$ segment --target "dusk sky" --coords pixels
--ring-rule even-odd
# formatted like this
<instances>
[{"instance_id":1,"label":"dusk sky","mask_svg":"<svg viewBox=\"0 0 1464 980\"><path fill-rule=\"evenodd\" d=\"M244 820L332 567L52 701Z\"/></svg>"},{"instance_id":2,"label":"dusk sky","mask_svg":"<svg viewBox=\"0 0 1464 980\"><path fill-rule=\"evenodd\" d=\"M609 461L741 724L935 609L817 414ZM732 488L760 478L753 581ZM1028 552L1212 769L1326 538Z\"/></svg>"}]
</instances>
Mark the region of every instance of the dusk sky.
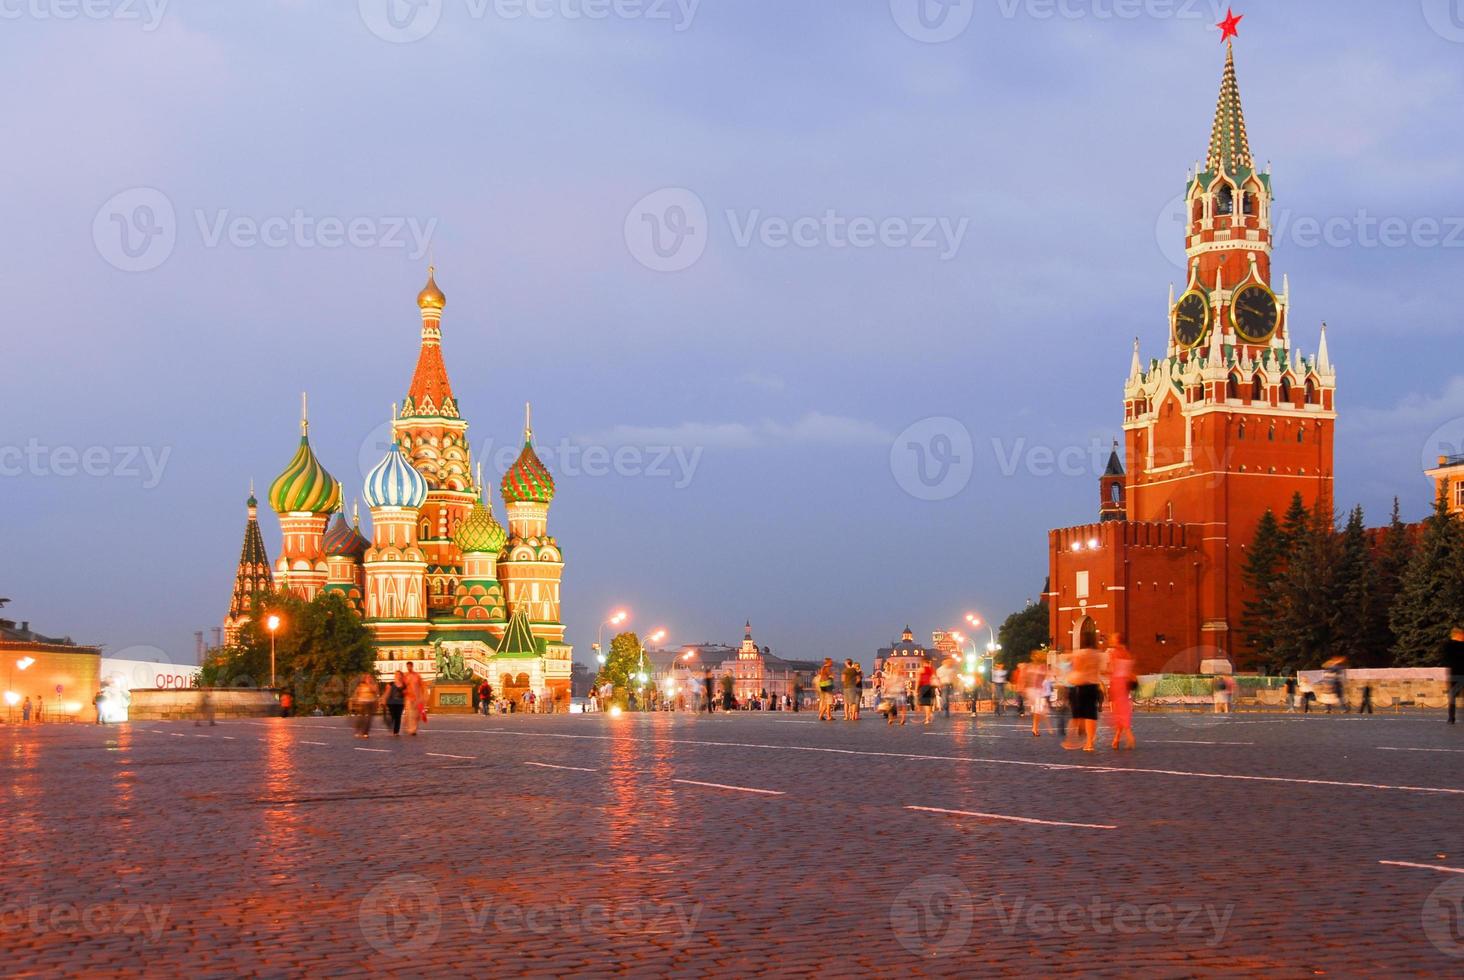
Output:
<instances>
[{"instance_id":1,"label":"dusk sky","mask_svg":"<svg viewBox=\"0 0 1464 980\"><path fill-rule=\"evenodd\" d=\"M1181 227L1169 215L1209 137L1224 56L1209 0L952 0L827 0L418 0L98 1L87 9L29 0L0 6L0 80L6 85L1 312L8 341L0 417L0 594L14 600L3 615L137 659L193 660L193 631L218 626L228 605L251 477L261 494L294 453L301 391L309 392L314 450L352 500L380 453L390 405L405 394L420 343L415 297L433 260L445 295L444 354L476 454L496 481L520 441L524 401L533 400L535 437L560 486L548 520L565 553L564 613L577 659L589 660L597 624L620 604L675 643L738 640L749 617L759 641L788 656L871 656L909 623L922 638L975 610L996 621L1041 592L1048 528L1097 519L1097 478L1118 428L1134 336L1148 358L1164 355L1169 284L1183 278ZM1338 372L1337 503L1383 523L1395 494L1412 520L1430 505L1424 461L1464 447L1464 371L1456 290L1464 257L1463 4L1296 0L1245 5L1235 55L1252 150L1275 168L1277 272L1290 274L1293 342L1312 354L1324 319ZM263 506L265 542L278 557L278 522Z\"/></svg>"}]
</instances>

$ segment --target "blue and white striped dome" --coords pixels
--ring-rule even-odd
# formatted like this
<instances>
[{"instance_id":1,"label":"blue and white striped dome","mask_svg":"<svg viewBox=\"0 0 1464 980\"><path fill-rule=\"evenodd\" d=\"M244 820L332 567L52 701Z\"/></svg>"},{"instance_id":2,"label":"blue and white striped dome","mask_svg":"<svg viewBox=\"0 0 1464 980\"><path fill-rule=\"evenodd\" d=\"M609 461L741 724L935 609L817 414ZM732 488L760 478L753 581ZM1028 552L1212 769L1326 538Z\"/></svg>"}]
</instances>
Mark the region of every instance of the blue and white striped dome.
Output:
<instances>
[{"instance_id":1,"label":"blue and white striped dome","mask_svg":"<svg viewBox=\"0 0 1464 980\"><path fill-rule=\"evenodd\" d=\"M418 509L426 502L429 488L425 478L414 468L395 442L385 457L367 476L364 491L364 497L369 507L397 507Z\"/></svg>"}]
</instances>

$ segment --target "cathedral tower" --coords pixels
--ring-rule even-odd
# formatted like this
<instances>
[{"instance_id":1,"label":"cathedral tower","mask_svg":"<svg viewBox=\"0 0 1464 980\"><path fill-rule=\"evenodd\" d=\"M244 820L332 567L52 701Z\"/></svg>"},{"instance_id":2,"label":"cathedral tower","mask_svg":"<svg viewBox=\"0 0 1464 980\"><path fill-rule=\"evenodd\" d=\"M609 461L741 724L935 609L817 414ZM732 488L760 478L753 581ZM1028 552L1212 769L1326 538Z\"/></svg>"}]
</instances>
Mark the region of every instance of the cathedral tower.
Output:
<instances>
[{"instance_id":1,"label":"cathedral tower","mask_svg":"<svg viewBox=\"0 0 1464 980\"><path fill-rule=\"evenodd\" d=\"M225 645L231 645L237 641L240 629L251 619L253 597L258 593L272 591L274 587L268 558L258 521L258 504L252 484L246 504L247 520L231 603L223 624Z\"/></svg>"},{"instance_id":2,"label":"cathedral tower","mask_svg":"<svg viewBox=\"0 0 1464 980\"><path fill-rule=\"evenodd\" d=\"M283 538L282 554L276 565L276 579L280 586L305 599L311 599L323 589L328 579L328 568L323 548L323 538L330 516L339 506L341 498L340 486L318 461L310 447L307 405L302 394L301 439L294 457L272 484L269 493L271 506L279 517Z\"/></svg>"},{"instance_id":3,"label":"cathedral tower","mask_svg":"<svg viewBox=\"0 0 1464 980\"><path fill-rule=\"evenodd\" d=\"M364 494L372 516L372 543L364 557L366 585L366 619L373 624L379 644L423 642L427 637L427 580L428 562L418 540L420 510L428 500L428 482L408 461L399 446L393 445L379 464L368 474Z\"/></svg>"},{"instance_id":4,"label":"cathedral tower","mask_svg":"<svg viewBox=\"0 0 1464 980\"><path fill-rule=\"evenodd\" d=\"M360 532L359 513L353 514L352 524L347 525L343 511L338 513L323 538L323 549L327 557L328 579L325 590L339 592L358 613L364 615L365 601L365 577L363 560L370 543Z\"/></svg>"},{"instance_id":5,"label":"cathedral tower","mask_svg":"<svg viewBox=\"0 0 1464 980\"><path fill-rule=\"evenodd\" d=\"M547 513L556 490L553 478L534 450L530 408L525 405L524 447L516 461L505 473L500 484L510 528L506 556L498 565L510 613L524 605L538 637L557 643L563 639L564 628L560 620L560 580L563 568L563 560L555 539L547 534Z\"/></svg>"},{"instance_id":6,"label":"cathedral tower","mask_svg":"<svg viewBox=\"0 0 1464 980\"><path fill-rule=\"evenodd\" d=\"M446 298L435 282L435 268L429 267L428 281L417 297L421 323L419 356L406 398L402 401L400 415L393 422L393 436L427 483L428 495L418 517L418 543L428 563L428 606L434 615L451 613L457 579L462 569L462 554L451 538L479 496L472 483L471 456L466 434L468 423L461 418L443 358L441 322Z\"/></svg>"}]
</instances>

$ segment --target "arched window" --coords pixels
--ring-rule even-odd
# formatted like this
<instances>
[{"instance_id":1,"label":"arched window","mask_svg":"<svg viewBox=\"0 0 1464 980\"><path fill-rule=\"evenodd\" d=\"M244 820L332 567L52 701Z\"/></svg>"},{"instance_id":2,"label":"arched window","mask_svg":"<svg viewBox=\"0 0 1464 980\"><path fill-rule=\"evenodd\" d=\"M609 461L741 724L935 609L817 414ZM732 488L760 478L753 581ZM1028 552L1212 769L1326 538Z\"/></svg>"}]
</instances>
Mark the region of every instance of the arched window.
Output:
<instances>
[{"instance_id":1,"label":"arched window","mask_svg":"<svg viewBox=\"0 0 1464 980\"><path fill-rule=\"evenodd\" d=\"M1234 192L1229 184L1222 184L1215 195L1215 204L1214 213L1218 216L1224 216L1231 215L1234 210Z\"/></svg>"},{"instance_id":2,"label":"arched window","mask_svg":"<svg viewBox=\"0 0 1464 980\"><path fill-rule=\"evenodd\" d=\"M1239 381L1236 375L1232 374L1227 378L1226 391L1226 399L1239 400Z\"/></svg>"},{"instance_id":3,"label":"arched window","mask_svg":"<svg viewBox=\"0 0 1464 980\"><path fill-rule=\"evenodd\" d=\"M1204 217L1204 200L1202 196L1196 196L1193 201L1192 214L1192 222L1199 223Z\"/></svg>"},{"instance_id":4,"label":"arched window","mask_svg":"<svg viewBox=\"0 0 1464 980\"><path fill-rule=\"evenodd\" d=\"M1280 386L1280 400L1283 402L1290 402L1292 399L1292 386L1289 377L1283 377Z\"/></svg>"},{"instance_id":5,"label":"arched window","mask_svg":"<svg viewBox=\"0 0 1464 980\"><path fill-rule=\"evenodd\" d=\"M1255 216L1258 212L1258 196L1255 191L1251 190L1243 193L1242 198L1242 211L1245 216Z\"/></svg>"},{"instance_id":6,"label":"arched window","mask_svg":"<svg viewBox=\"0 0 1464 980\"><path fill-rule=\"evenodd\" d=\"M1315 404L1317 400L1317 389L1313 380L1309 378L1306 382L1305 387L1305 402L1308 404Z\"/></svg>"},{"instance_id":7,"label":"arched window","mask_svg":"<svg viewBox=\"0 0 1464 980\"><path fill-rule=\"evenodd\" d=\"M1302 428L1298 428L1297 435L1297 442L1300 444L1305 442L1304 435L1305 431L1304 427L1300 427Z\"/></svg>"},{"instance_id":8,"label":"arched window","mask_svg":"<svg viewBox=\"0 0 1464 980\"><path fill-rule=\"evenodd\" d=\"M1244 420L1241 420L1238 426L1238 439L1243 440L1245 439L1246 429L1246 424Z\"/></svg>"},{"instance_id":9,"label":"arched window","mask_svg":"<svg viewBox=\"0 0 1464 980\"><path fill-rule=\"evenodd\" d=\"M1253 379L1251 387L1251 397L1252 401L1261 401L1264 396L1264 390L1261 376L1258 373Z\"/></svg>"},{"instance_id":10,"label":"arched window","mask_svg":"<svg viewBox=\"0 0 1464 980\"><path fill-rule=\"evenodd\" d=\"M1274 424L1272 424L1268 431L1268 441L1275 442L1276 430Z\"/></svg>"}]
</instances>

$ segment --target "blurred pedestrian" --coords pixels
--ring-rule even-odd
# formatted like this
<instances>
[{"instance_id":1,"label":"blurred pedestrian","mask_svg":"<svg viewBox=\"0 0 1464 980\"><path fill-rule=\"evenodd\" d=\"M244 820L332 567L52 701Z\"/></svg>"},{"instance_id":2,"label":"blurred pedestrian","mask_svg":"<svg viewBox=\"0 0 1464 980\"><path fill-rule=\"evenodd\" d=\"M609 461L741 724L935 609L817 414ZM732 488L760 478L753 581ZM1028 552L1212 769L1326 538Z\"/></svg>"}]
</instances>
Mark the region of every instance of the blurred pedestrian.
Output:
<instances>
[{"instance_id":1,"label":"blurred pedestrian","mask_svg":"<svg viewBox=\"0 0 1464 980\"><path fill-rule=\"evenodd\" d=\"M936 674L934 666L928 661L923 662L916 679L916 692L919 704L923 712L925 725L930 725L932 721L935 707L936 693Z\"/></svg>"},{"instance_id":2,"label":"blurred pedestrian","mask_svg":"<svg viewBox=\"0 0 1464 980\"><path fill-rule=\"evenodd\" d=\"M1359 714L1374 714L1372 690L1371 684L1364 684L1361 693L1361 699L1359 709Z\"/></svg>"},{"instance_id":3,"label":"blurred pedestrian","mask_svg":"<svg viewBox=\"0 0 1464 980\"><path fill-rule=\"evenodd\" d=\"M22 706L22 724L29 724L32 717L33 708L31 700L28 695L24 700Z\"/></svg>"},{"instance_id":4,"label":"blurred pedestrian","mask_svg":"<svg viewBox=\"0 0 1464 980\"><path fill-rule=\"evenodd\" d=\"M1287 713L1296 713L1298 685L1295 675L1286 678L1285 685L1285 693L1287 704Z\"/></svg>"},{"instance_id":5,"label":"blurred pedestrian","mask_svg":"<svg viewBox=\"0 0 1464 980\"><path fill-rule=\"evenodd\" d=\"M994 714L999 715L1004 715L1004 701L1006 694L1006 688L1008 680L1008 672L1003 664L993 662L992 678L994 691Z\"/></svg>"},{"instance_id":6,"label":"blurred pedestrian","mask_svg":"<svg viewBox=\"0 0 1464 980\"><path fill-rule=\"evenodd\" d=\"M942 661L936 672L936 680L939 686L942 712L946 718L950 718L952 701L954 700L955 686L958 674L954 658L949 656Z\"/></svg>"},{"instance_id":7,"label":"blurred pedestrian","mask_svg":"<svg viewBox=\"0 0 1464 980\"><path fill-rule=\"evenodd\" d=\"M372 720L378 709L380 694L376 680L368 673L363 673L359 679L351 698L351 710L355 718L355 737L368 738Z\"/></svg>"},{"instance_id":8,"label":"blurred pedestrian","mask_svg":"<svg viewBox=\"0 0 1464 980\"><path fill-rule=\"evenodd\" d=\"M288 718L292 716L294 703L292 694L287 690L280 695L280 705L281 717Z\"/></svg>"},{"instance_id":9,"label":"blurred pedestrian","mask_svg":"<svg viewBox=\"0 0 1464 980\"><path fill-rule=\"evenodd\" d=\"M1017 681L1018 686L1025 694L1025 701L1031 712L1032 726L1032 736L1040 737L1040 726L1045 718L1049 734L1053 729L1050 711L1051 707L1047 684L1049 675L1045 651L1035 650L1031 653L1029 662L1019 665Z\"/></svg>"},{"instance_id":10,"label":"blurred pedestrian","mask_svg":"<svg viewBox=\"0 0 1464 980\"><path fill-rule=\"evenodd\" d=\"M857 721L859 669L851 658L845 660L841 674L842 689L844 704L843 716L844 720Z\"/></svg>"},{"instance_id":11,"label":"blurred pedestrian","mask_svg":"<svg viewBox=\"0 0 1464 980\"><path fill-rule=\"evenodd\" d=\"M104 693L99 689L93 700L94 705L96 712L96 724L100 725L103 724L103 706L105 699Z\"/></svg>"},{"instance_id":12,"label":"blurred pedestrian","mask_svg":"<svg viewBox=\"0 0 1464 980\"><path fill-rule=\"evenodd\" d=\"M1094 752L1101 697L1098 652L1091 648L1083 648L1073 652L1070 659L1067 694L1073 727L1064 743L1064 748L1081 749L1086 752Z\"/></svg>"},{"instance_id":13,"label":"blurred pedestrian","mask_svg":"<svg viewBox=\"0 0 1464 980\"><path fill-rule=\"evenodd\" d=\"M1213 681L1213 711L1217 714L1229 714L1232 696L1232 680L1226 675L1217 675Z\"/></svg>"},{"instance_id":14,"label":"blurred pedestrian","mask_svg":"<svg viewBox=\"0 0 1464 980\"><path fill-rule=\"evenodd\" d=\"M715 685L715 680L712 670L708 667L704 667L702 682L706 713L710 714L714 713L715 695L714 689Z\"/></svg>"},{"instance_id":15,"label":"blurred pedestrian","mask_svg":"<svg viewBox=\"0 0 1464 980\"><path fill-rule=\"evenodd\" d=\"M1137 685L1133 656L1124 644L1122 635L1116 632L1112 637L1108 655L1109 680L1108 691L1108 705L1111 724L1114 730L1112 748L1118 750L1125 741L1129 749L1135 749L1136 743L1132 728L1133 692Z\"/></svg>"},{"instance_id":16,"label":"blurred pedestrian","mask_svg":"<svg viewBox=\"0 0 1464 980\"><path fill-rule=\"evenodd\" d=\"M386 709L393 737L399 736L401 731L403 715L406 707L406 680L402 671L398 670L394 673L393 678L384 693L383 702Z\"/></svg>"},{"instance_id":17,"label":"blurred pedestrian","mask_svg":"<svg viewBox=\"0 0 1464 980\"><path fill-rule=\"evenodd\" d=\"M816 683L818 699L818 720L823 721L832 721L833 694L834 688L833 663L831 657L826 657L816 677Z\"/></svg>"},{"instance_id":18,"label":"blurred pedestrian","mask_svg":"<svg viewBox=\"0 0 1464 980\"><path fill-rule=\"evenodd\" d=\"M1451 725L1456 723L1456 703L1459 698L1464 696L1464 627L1456 627L1451 630L1450 637L1443 646L1443 663L1448 673L1447 688L1448 711L1447 720Z\"/></svg>"},{"instance_id":19,"label":"blurred pedestrian","mask_svg":"<svg viewBox=\"0 0 1464 980\"><path fill-rule=\"evenodd\" d=\"M403 676L404 696L404 712L405 728L408 735L415 736L424 710L424 683L421 675L416 672L412 663L408 662Z\"/></svg>"}]
</instances>

